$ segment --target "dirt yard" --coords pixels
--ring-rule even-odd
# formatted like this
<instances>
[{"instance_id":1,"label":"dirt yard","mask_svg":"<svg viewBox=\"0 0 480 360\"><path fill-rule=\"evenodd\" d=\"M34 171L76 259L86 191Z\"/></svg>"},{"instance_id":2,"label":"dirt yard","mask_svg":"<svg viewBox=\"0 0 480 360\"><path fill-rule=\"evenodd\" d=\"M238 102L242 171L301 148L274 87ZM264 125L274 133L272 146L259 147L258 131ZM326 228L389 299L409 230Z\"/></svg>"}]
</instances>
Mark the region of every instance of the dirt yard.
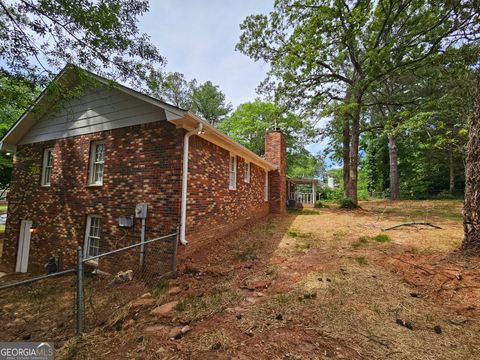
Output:
<instances>
[{"instance_id":1,"label":"dirt yard","mask_svg":"<svg viewBox=\"0 0 480 360\"><path fill-rule=\"evenodd\" d=\"M480 352L480 258L463 258L456 250L462 240L461 202L457 201L372 201L361 203L362 209L348 212L335 208L300 211L281 216L272 216L244 229L229 237L181 249L179 262L180 270L178 278L158 285L151 293L122 307L115 307L115 316L81 338L73 338L65 342L59 338L58 359L134 358L143 359L395 359L477 359ZM385 232L381 229L404 221L428 221L442 227L438 229L421 226L400 228ZM13 311L11 300L0 295L0 320ZM30 333L29 339L45 341L45 333ZM23 306L26 299L16 299L15 308ZM174 309L162 312L157 309L163 304ZM145 291L137 289L139 298Z\"/></svg>"}]
</instances>

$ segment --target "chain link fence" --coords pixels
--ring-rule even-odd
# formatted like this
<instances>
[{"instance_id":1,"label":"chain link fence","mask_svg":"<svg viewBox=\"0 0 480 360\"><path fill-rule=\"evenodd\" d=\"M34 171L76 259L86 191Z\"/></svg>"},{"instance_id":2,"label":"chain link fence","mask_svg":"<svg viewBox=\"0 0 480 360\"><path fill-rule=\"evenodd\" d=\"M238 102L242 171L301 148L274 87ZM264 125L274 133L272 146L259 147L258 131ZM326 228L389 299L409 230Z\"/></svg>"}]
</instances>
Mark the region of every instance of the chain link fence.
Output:
<instances>
[{"instance_id":1,"label":"chain link fence","mask_svg":"<svg viewBox=\"0 0 480 360\"><path fill-rule=\"evenodd\" d=\"M53 341L58 347L72 336L81 334L100 326L116 326L118 316L130 301L139 297L145 292L149 291L162 280L176 275L176 263L178 231L168 235L117 249L103 252L97 256L85 258L82 247L78 246L76 268L47 275L19 279L19 275L14 276L15 281L11 281L7 275L0 282L0 322L2 326L2 341Z\"/></svg>"},{"instance_id":2,"label":"chain link fence","mask_svg":"<svg viewBox=\"0 0 480 360\"><path fill-rule=\"evenodd\" d=\"M98 326L116 326L119 318L126 305L134 299L139 297L164 279L176 275L177 232L169 235L109 252L83 260L85 277L83 282L84 286L84 307L85 331L90 330Z\"/></svg>"}]
</instances>

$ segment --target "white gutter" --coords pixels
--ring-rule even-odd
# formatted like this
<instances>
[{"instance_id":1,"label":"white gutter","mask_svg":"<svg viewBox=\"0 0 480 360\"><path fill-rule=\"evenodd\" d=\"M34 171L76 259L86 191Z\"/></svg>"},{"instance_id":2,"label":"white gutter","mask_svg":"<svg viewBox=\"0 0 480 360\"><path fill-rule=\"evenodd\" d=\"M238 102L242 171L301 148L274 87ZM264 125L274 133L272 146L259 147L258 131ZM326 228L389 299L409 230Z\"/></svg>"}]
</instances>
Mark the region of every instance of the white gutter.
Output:
<instances>
[{"instance_id":1,"label":"white gutter","mask_svg":"<svg viewBox=\"0 0 480 360\"><path fill-rule=\"evenodd\" d=\"M200 121L195 129L191 130L184 135L183 154L183 161L182 182L181 205L181 213L180 236L180 243L187 246L188 242L185 238L186 228L186 218L187 196L187 185L188 173L189 151L189 140L190 136L198 134L202 131L203 125Z\"/></svg>"}]
</instances>

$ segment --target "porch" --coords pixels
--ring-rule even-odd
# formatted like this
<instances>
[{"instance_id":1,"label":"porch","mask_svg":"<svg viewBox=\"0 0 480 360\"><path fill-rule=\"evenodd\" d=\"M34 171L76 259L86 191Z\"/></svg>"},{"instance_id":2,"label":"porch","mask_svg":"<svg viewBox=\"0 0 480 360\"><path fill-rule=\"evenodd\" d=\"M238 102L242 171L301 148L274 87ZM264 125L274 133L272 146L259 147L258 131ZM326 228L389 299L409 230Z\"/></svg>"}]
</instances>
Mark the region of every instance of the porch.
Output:
<instances>
[{"instance_id":1,"label":"porch","mask_svg":"<svg viewBox=\"0 0 480 360\"><path fill-rule=\"evenodd\" d=\"M299 179L287 178L287 200L289 208L293 208L314 207L316 199L316 188L318 184L318 180L311 178L303 178Z\"/></svg>"}]
</instances>

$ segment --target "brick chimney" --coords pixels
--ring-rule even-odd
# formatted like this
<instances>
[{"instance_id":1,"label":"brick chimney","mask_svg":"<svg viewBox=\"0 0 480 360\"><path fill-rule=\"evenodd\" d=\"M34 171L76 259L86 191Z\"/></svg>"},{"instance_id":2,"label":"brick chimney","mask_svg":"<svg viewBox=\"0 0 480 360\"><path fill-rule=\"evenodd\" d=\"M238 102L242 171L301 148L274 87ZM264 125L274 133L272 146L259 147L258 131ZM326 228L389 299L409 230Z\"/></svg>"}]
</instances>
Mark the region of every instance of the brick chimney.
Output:
<instances>
[{"instance_id":1,"label":"brick chimney","mask_svg":"<svg viewBox=\"0 0 480 360\"><path fill-rule=\"evenodd\" d=\"M286 213L286 198L287 194L286 183L286 141L283 132L279 129L275 129L274 131L268 132L265 136L265 159L278 166L278 170L272 171L269 174L269 192L270 212L275 213Z\"/></svg>"}]
</instances>

